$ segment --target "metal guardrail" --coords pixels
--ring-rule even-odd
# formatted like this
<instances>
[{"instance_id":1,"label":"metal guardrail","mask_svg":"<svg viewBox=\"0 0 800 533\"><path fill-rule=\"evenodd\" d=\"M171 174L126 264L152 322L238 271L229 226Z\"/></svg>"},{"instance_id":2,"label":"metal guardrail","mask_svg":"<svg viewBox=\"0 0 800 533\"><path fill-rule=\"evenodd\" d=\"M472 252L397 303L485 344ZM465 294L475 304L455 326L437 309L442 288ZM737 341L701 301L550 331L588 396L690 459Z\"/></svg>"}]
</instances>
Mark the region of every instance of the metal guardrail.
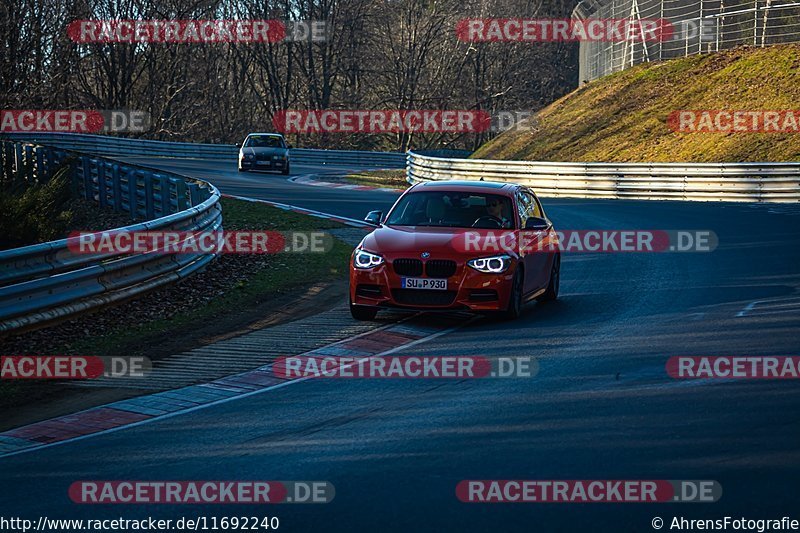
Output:
<instances>
[{"instance_id":1,"label":"metal guardrail","mask_svg":"<svg viewBox=\"0 0 800 533\"><path fill-rule=\"evenodd\" d=\"M102 135L96 135L72 133L57 133L41 132L19 133L3 132L2 137L10 140L41 144L62 149L104 156L137 156L212 159L236 159L239 149L232 145L203 144L193 143L181 143L125 138Z\"/></svg>"},{"instance_id":2,"label":"metal guardrail","mask_svg":"<svg viewBox=\"0 0 800 533\"><path fill-rule=\"evenodd\" d=\"M409 151L407 159L407 180L411 183L435 180L460 179L514 182L529 185L541 196L560 197L666 200L773 202L800 202L800 162L768 163L563 163L436 158Z\"/></svg>"},{"instance_id":3,"label":"metal guardrail","mask_svg":"<svg viewBox=\"0 0 800 533\"><path fill-rule=\"evenodd\" d=\"M119 256L112 253L78 254L69 249L67 239L0 251L0 334L40 325L133 297L168 283L178 281L206 266L215 256L211 254L178 254L146 253ZM114 231L148 231L163 230L186 231L221 230L222 221L219 191L209 183L92 156L68 153L59 149L2 142L2 170L41 181L60 164L69 164L72 182L80 194L98 203L146 220Z\"/></svg>"},{"instance_id":4,"label":"metal guardrail","mask_svg":"<svg viewBox=\"0 0 800 533\"><path fill-rule=\"evenodd\" d=\"M297 149L290 149L289 153L292 163L299 163L348 166L353 165L378 167L385 169L401 169L406 167L406 154L401 152L377 152L346 150Z\"/></svg>"},{"instance_id":5,"label":"metal guardrail","mask_svg":"<svg viewBox=\"0 0 800 533\"><path fill-rule=\"evenodd\" d=\"M2 133L4 137L12 140L38 143L69 150L113 157L128 157L132 156L186 158L209 160L224 160L234 162L238 156L238 148L234 145L226 145L172 142L122 138L110 136L69 133L50 133L33 132L29 133ZM345 150L289 149L290 158L294 163L371 166L385 168L405 168L406 154L398 152L377 152Z\"/></svg>"}]
</instances>

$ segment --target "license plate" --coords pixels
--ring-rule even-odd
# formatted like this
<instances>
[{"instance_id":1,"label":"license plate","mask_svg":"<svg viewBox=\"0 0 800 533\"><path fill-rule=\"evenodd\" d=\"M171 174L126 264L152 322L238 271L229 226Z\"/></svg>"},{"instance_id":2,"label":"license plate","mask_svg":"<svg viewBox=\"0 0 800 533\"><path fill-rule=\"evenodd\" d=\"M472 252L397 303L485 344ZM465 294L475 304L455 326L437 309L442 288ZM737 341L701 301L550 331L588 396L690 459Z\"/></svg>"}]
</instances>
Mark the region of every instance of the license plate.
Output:
<instances>
[{"instance_id":1,"label":"license plate","mask_svg":"<svg viewBox=\"0 0 800 533\"><path fill-rule=\"evenodd\" d=\"M412 278L401 278L401 284L402 288L411 289L424 289L443 290L447 290L447 280L445 279Z\"/></svg>"}]
</instances>

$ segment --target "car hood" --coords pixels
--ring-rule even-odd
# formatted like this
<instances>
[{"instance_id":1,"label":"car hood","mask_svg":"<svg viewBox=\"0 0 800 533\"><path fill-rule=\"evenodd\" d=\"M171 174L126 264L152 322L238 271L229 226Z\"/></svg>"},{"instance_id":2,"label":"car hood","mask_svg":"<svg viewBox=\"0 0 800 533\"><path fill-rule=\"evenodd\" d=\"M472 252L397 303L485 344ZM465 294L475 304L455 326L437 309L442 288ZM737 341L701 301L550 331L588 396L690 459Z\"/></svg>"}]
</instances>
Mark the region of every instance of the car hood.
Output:
<instances>
[{"instance_id":1,"label":"car hood","mask_svg":"<svg viewBox=\"0 0 800 533\"><path fill-rule=\"evenodd\" d=\"M278 148L256 147L241 147L241 154L258 155L286 155L289 149L283 148Z\"/></svg>"},{"instance_id":2,"label":"car hood","mask_svg":"<svg viewBox=\"0 0 800 533\"><path fill-rule=\"evenodd\" d=\"M493 233L497 235L514 230L499 230L447 228L396 226L381 226L365 237L361 244L365 250L375 253L390 255L405 254L412 256L418 256L423 252L431 253L431 259L438 256L457 257L473 257L480 254L473 252L465 252L459 244L464 242L458 238L466 232L484 234Z\"/></svg>"}]
</instances>

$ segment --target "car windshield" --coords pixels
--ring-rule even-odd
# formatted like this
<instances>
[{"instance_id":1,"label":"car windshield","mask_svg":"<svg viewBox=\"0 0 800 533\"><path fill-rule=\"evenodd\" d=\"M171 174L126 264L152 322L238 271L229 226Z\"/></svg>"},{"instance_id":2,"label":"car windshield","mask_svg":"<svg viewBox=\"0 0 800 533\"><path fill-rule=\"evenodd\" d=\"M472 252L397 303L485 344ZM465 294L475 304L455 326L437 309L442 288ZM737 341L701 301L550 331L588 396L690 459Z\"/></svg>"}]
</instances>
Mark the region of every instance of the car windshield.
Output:
<instances>
[{"instance_id":1,"label":"car windshield","mask_svg":"<svg viewBox=\"0 0 800 533\"><path fill-rule=\"evenodd\" d=\"M426 191L406 194L389 214L386 224L391 225L445 227L468 228L514 228L511 199L505 196L475 192L441 191Z\"/></svg>"},{"instance_id":2,"label":"car windshield","mask_svg":"<svg viewBox=\"0 0 800 533\"><path fill-rule=\"evenodd\" d=\"M249 136L244 143L244 147L265 148L284 148L285 145L282 137L271 135L257 135L255 136Z\"/></svg>"}]
</instances>

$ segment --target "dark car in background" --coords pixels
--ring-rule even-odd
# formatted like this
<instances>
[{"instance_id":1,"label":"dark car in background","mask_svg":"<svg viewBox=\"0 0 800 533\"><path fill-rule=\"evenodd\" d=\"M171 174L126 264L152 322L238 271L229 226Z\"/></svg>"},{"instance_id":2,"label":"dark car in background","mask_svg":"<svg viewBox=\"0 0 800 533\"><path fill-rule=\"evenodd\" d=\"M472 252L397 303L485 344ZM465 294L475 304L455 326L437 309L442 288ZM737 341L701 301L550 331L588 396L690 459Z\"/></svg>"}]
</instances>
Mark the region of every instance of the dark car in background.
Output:
<instances>
[{"instance_id":1,"label":"dark car in background","mask_svg":"<svg viewBox=\"0 0 800 533\"><path fill-rule=\"evenodd\" d=\"M278 171L287 176L290 171L289 150L291 146L286 143L283 135L275 133L250 133L239 146L238 165L238 170L242 172L250 170L261 170Z\"/></svg>"}]
</instances>

